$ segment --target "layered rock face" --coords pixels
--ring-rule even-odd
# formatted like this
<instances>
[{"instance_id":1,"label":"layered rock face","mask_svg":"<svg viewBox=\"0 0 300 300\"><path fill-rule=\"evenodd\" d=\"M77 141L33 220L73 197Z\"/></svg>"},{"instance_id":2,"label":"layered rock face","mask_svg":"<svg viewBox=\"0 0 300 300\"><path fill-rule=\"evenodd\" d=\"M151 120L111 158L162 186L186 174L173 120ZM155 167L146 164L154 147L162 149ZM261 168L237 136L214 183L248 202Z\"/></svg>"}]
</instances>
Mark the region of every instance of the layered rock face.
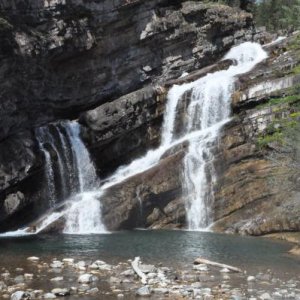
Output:
<instances>
[{"instance_id":1,"label":"layered rock face","mask_svg":"<svg viewBox=\"0 0 300 300\"><path fill-rule=\"evenodd\" d=\"M279 232L297 232L300 228L299 175L299 118L300 112L299 67L300 59L299 36L297 35L266 47L270 57L248 74L240 76L236 83L236 91L232 97L233 118L223 129L215 149L215 166L217 177L214 187L214 199L211 199L213 208L213 230L252 235L261 235ZM187 144L183 144L163 156L159 165L142 174L133 177L107 191L102 200L105 204L104 217L109 228L116 229L122 227L144 226L150 228L170 228L186 226L185 215L186 200L182 192L182 160ZM178 110L185 112L189 96L188 94Z\"/></svg>"},{"instance_id":2,"label":"layered rock face","mask_svg":"<svg viewBox=\"0 0 300 300\"><path fill-rule=\"evenodd\" d=\"M97 107L94 111L84 114L80 119L85 126L84 135L102 177L112 172L118 166L145 152L148 148L157 146L160 139L160 130L165 101L165 90L157 87L169 80L177 78L183 73L204 67L216 61L234 44L253 38L252 18L250 14L224 6L195 1L179 1L156 0L149 1L101 0L80 1L48 0L7 1L1 0L0 5L0 39L1 75L0 128L0 229L5 230L25 224L46 209L48 200L44 196L44 173L45 159L34 136L34 128L56 120L77 118L83 111Z\"/></svg>"},{"instance_id":3,"label":"layered rock face","mask_svg":"<svg viewBox=\"0 0 300 300\"><path fill-rule=\"evenodd\" d=\"M245 76L240 77L238 83L238 90L233 96L233 109L236 113L233 121L224 131L222 139L222 147L219 156L224 162L218 165L220 175L216 189L215 210L215 220L214 229L223 231L254 235L259 235L280 232L291 232L300 230L299 174L299 120L300 102L299 87L300 82L299 69L300 58L299 35L289 38L284 42L269 47L270 57L267 61Z\"/></svg>"}]
</instances>

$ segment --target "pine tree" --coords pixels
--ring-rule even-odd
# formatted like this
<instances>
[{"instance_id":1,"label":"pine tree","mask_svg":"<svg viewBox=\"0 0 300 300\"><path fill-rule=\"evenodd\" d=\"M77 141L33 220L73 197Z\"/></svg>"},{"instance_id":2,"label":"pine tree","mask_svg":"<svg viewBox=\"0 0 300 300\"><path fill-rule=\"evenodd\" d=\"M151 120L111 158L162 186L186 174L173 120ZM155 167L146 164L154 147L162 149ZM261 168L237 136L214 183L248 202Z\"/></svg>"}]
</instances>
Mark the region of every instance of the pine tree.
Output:
<instances>
[{"instance_id":1,"label":"pine tree","mask_svg":"<svg viewBox=\"0 0 300 300\"><path fill-rule=\"evenodd\" d=\"M268 30L274 31L281 30L295 30L300 28L300 0L263 0L256 4L254 12L257 25L262 26L262 25L266 26Z\"/></svg>"}]
</instances>

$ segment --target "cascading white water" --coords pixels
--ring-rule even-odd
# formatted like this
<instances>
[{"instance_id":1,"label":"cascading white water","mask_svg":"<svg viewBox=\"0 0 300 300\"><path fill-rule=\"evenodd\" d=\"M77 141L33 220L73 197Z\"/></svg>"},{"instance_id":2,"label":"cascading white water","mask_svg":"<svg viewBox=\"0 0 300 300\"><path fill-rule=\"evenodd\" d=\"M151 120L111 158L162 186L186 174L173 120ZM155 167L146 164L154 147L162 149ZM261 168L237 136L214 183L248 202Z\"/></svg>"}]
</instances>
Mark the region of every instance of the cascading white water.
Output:
<instances>
[{"instance_id":1,"label":"cascading white water","mask_svg":"<svg viewBox=\"0 0 300 300\"><path fill-rule=\"evenodd\" d=\"M73 234L87 234L106 233L106 228L102 222L101 211L101 204L100 200L101 196L101 192L93 191L87 191L79 194L74 198L70 204L70 206L65 212L66 226L65 224L64 233Z\"/></svg>"},{"instance_id":2,"label":"cascading white water","mask_svg":"<svg viewBox=\"0 0 300 300\"><path fill-rule=\"evenodd\" d=\"M104 193L106 189L136 174L143 172L157 164L164 153L172 147L185 141L189 141L189 147L184 162L184 187L187 199L186 204L187 217L189 229L196 230L205 228L211 221L211 214L210 210L213 198L213 192L212 188L215 178L213 164L214 158L213 149L216 143L221 128L229 120L231 97L234 87L235 76L249 71L268 56L259 44L247 42L236 47L232 48L225 58L234 60L237 64L224 71L219 71L187 84L173 86L169 91L162 132L162 141L160 147L155 150L151 150L143 157L137 159L127 166L121 167L99 188L95 171L87 150L79 137L79 125L75 123L64 125L65 130L68 134L76 160L77 172L79 176L80 193L73 198L69 207L61 213L55 213L49 216L43 223L48 225L51 220L65 216L66 222L65 233L94 233L105 232L105 227L101 221L101 204L99 200ZM191 91L191 100L188 108L187 121L180 136L175 136L175 127L178 103L187 91Z\"/></svg>"},{"instance_id":3,"label":"cascading white water","mask_svg":"<svg viewBox=\"0 0 300 300\"><path fill-rule=\"evenodd\" d=\"M56 193L55 186L53 164L50 155L44 145L45 142L51 143L51 147L58 157L59 169L59 174L64 180L68 177L69 188L67 190L63 183L62 188L69 191L66 211L58 212L53 212L41 221L36 229L36 233L40 232L50 225L58 220L63 216L65 220L65 225L64 232L71 234L81 234L100 233L107 232L102 222L100 197L102 193L99 189L99 185L96 171L88 151L85 146L80 137L80 125L76 122L66 122L54 125L52 125L54 130L57 132L58 142L50 133L48 127L43 127L38 130L38 137L41 150L45 153L45 158L48 177L47 182L49 187L53 188L53 193ZM65 169L62 171L63 159L64 161ZM75 181L76 186L73 186Z\"/></svg>"},{"instance_id":4,"label":"cascading white water","mask_svg":"<svg viewBox=\"0 0 300 300\"><path fill-rule=\"evenodd\" d=\"M231 49L224 59L233 59L237 64L226 70L213 73L193 82L179 86L173 86L169 92L162 132L162 141L160 147L155 150L150 150L145 156L135 160L127 166L119 168L106 182L100 189L100 193L105 193L106 189L138 173L145 171L158 163L162 155L170 148L187 140L190 142L189 149L184 162L184 186L187 196L187 203L186 208L189 229L201 229L210 224L210 202L213 198L212 188L215 178L213 163L214 158L212 150L219 133L220 128L229 120L230 110L231 96L234 86L234 79L236 75L248 72L258 63L265 59L268 56L259 44L247 42ZM175 138L175 123L178 103L187 91L192 91L191 102L188 108L188 121L182 135Z\"/></svg>"},{"instance_id":5,"label":"cascading white water","mask_svg":"<svg viewBox=\"0 0 300 300\"><path fill-rule=\"evenodd\" d=\"M49 137L49 133L47 128L45 127L41 127L36 130L36 136L41 150L44 154L45 160L45 174L48 193L50 207L54 207L56 203L57 199L55 184L53 163L48 148L47 150L44 144L46 140L47 141Z\"/></svg>"},{"instance_id":6,"label":"cascading white water","mask_svg":"<svg viewBox=\"0 0 300 300\"><path fill-rule=\"evenodd\" d=\"M174 113L178 104L184 93L191 90L191 100L188 108L186 125L184 129L184 135L193 132L206 130L206 133L190 139L188 151L184 160L184 189L187 200L186 205L188 228L192 230L197 230L205 228L211 223L211 210L213 199L213 185L216 177L213 164L214 156L212 151L220 130L226 120L230 115L231 96L234 88L235 76L249 71L258 63L267 58L267 54L259 44L247 42L231 49L224 59L233 59L237 63L226 70L219 71L208 75L192 83L186 84L179 86L174 86L169 93L169 104L172 104L170 118L165 122L166 126L164 141L168 142L174 138L173 130L175 120Z\"/></svg>"},{"instance_id":7,"label":"cascading white water","mask_svg":"<svg viewBox=\"0 0 300 300\"><path fill-rule=\"evenodd\" d=\"M73 153L76 159L77 167L77 171L79 179L79 189L80 193L75 196L70 202L70 206L64 213L66 221L64 233L75 234L80 234L101 233L106 232L105 226L102 222L100 197L102 193L99 187L96 171L88 151L85 146L80 137L80 128L78 122L72 122L64 125L70 139Z\"/></svg>"},{"instance_id":8,"label":"cascading white water","mask_svg":"<svg viewBox=\"0 0 300 300\"><path fill-rule=\"evenodd\" d=\"M79 191L81 192L94 189L98 185L97 182L98 180L95 168L92 161L91 161L89 153L85 146L80 137L80 125L76 122L70 122L62 124L68 134L71 144L71 148L74 156L76 160L77 172L79 180Z\"/></svg>"}]
</instances>

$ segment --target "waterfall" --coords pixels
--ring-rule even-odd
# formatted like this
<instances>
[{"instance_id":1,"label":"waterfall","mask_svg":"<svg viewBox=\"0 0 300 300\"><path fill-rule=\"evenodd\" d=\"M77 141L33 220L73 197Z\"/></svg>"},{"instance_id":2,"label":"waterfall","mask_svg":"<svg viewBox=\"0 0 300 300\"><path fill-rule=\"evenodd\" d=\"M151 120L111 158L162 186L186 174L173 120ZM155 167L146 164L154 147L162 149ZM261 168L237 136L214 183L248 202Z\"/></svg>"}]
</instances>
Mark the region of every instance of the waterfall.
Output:
<instances>
[{"instance_id":1,"label":"waterfall","mask_svg":"<svg viewBox=\"0 0 300 300\"><path fill-rule=\"evenodd\" d=\"M79 189L80 193L75 196L70 203L70 207L66 210L65 215L66 223L64 233L75 234L85 234L106 232L105 227L102 222L100 197L102 193L99 184L95 168L88 151L85 146L80 137L80 128L78 123L75 122L71 123L66 123L65 128L71 142L73 153L76 159L77 167L77 171L79 182Z\"/></svg>"},{"instance_id":2,"label":"waterfall","mask_svg":"<svg viewBox=\"0 0 300 300\"><path fill-rule=\"evenodd\" d=\"M55 127L58 133L60 146L55 144L46 129L39 129L37 136L41 150L45 156L47 182L51 201L55 203L57 194L54 168L50 151L46 145L46 140L54 144L52 148L57 154L59 164L64 165L64 178L70 178L70 174L75 174L76 179L69 179L69 187L73 181L73 188L68 188L73 191L70 195L67 207L64 211L50 215L42 222L38 232L59 218L64 217L66 221L64 232L80 234L105 232L105 227L101 220L101 204L100 199L106 189L156 165L167 150L186 141L190 143L184 159L183 182L184 195L186 199L186 209L188 228L192 230L198 230L206 228L212 222L213 188L216 178L214 167L214 150L217 144L220 130L230 117L231 95L234 90L235 76L248 72L257 64L267 58L267 54L259 44L247 42L231 49L224 59L232 59L236 64L224 70L209 74L193 82L181 85L174 85L169 91L162 129L162 139L161 144L157 149L148 151L145 156L134 160L129 165L121 167L99 187L95 169L89 155L88 151L79 136L80 128L76 122L63 123ZM178 105L186 96L190 97L187 109L186 119L180 130L180 135L176 131L177 113ZM77 187L74 194L74 181L77 182ZM141 201L138 193L138 201Z\"/></svg>"},{"instance_id":3,"label":"waterfall","mask_svg":"<svg viewBox=\"0 0 300 300\"><path fill-rule=\"evenodd\" d=\"M219 132L223 125L230 116L231 96L234 89L235 76L241 74L249 72L256 64L267 58L267 54L259 44L247 42L230 50L224 59L232 59L236 64L227 69L210 74L194 82L173 87L169 92L167 108L165 118L163 136L163 143L168 144L175 138L174 133L177 105L187 91L191 93L187 114L187 122L184 123L183 134L187 135L193 132L198 132L199 136L189 139L189 147L184 160L183 181L184 195L186 199L186 210L187 214L188 228L192 230L197 230L206 228L212 221L213 187L216 177L214 166L214 156L213 151L218 138Z\"/></svg>"},{"instance_id":4,"label":"waterfall","mask_svg":"<svg viewBox=\"0 0 300 300\"><path fill-rule=\"evenodd\" d=\"M101 218L101 204L99 199L101 195L101 191L96 191L99 187L96 171L88 151L85 146L80 137L80 125L76 122L63 122L39 128L36 130L36 134L40 148L45 157L45 168L48 191L48 197L50 200L51 208L55 208L59 200L67 200L68 208L63 212L54 212L42 221L37 229L37 232L42 230L63 216L66 220L64 233L81 234L96 233L105 232L105 227L102 223ZM56 172L54 172L56 163L58 167ZM56 195L62 195L61 199ZM50 154L53 150L53 155ZM56 183L59 182L60 186Z\"/></svg>"},{"instance_id":5,"label":"waterfall","mask_svg":"<svg viewBox=\"0 0 300 300\"><path fill-rule=\"evenodd\" d=\"M247 42L231 49L224 59L231 59L237 64L230 67L226 70L216 72L208 75L193 82L181 85L175 85L169 90L162 132L162 138L161 145L157 149L148 151L145 156L134 160L129 165L121 167L99 188L99 195L103 195L106 189L119 183L136 174L141 173L154 166L159 162L163 154L169 149L185 141L189 141L189 147L186 155L184 159L183 182L183 186L186 198L186 210L187 214L188 228L192 230L197 230L205 228L212 222L211 209L213 202L213 185L216 179L213 162L214 162L214 155L213 151L221 128L229 120L230 114L231 96L234 89L235 76L241 74L248 72L257 64L268 57L266 53L259 44ZM178 104L187 92L191 92L191 100L188 106L187 117L184 127L180 136L176 136L175 131Z\"/></svg>"},{"instance_id":6,"label":"waterfall","mask_svg":"<svg viewBox=\"0 0 300 300\"><path fill-rule=\"evenodd\" d=\"M41 151L43 152L45 160L45 174L49 201L50 207L54 207L58 200L58 189L57 184L55 181L55 174L54 169L55 161L52 157L51 153L51 149L54 151L57 158L58 165L60 177L60 181L62 186L62 192L65 197L65 190L66 184L64 174L64 169L60 153L57 149L55 144L53 140L53 136L48 127L41 127L36 130L36 135L39 145Z\"/></svg>"}]
</instances>

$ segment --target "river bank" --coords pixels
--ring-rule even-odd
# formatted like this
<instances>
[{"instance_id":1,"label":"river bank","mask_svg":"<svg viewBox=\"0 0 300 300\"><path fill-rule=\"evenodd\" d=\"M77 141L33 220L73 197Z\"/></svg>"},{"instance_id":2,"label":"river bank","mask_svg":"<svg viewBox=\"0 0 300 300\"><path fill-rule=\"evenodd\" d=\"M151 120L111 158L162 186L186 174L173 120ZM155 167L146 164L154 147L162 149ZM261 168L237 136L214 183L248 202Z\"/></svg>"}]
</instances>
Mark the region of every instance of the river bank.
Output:
<instances>
[{"instance_id":1,"label":"river bank","mask_svg":"<svg viewBox=\"0 0 300 300\"><path fill-rule=\"evenodd\" d=\"M19 291L24 292L25 299L44 299L54 297L66 297L70 299L134 299L143 295L152 299L295 299L300 297L300 278L298 272L300 260L286 253L292 247L288 243L259 238L242 237L204 232L162 231L132 231L100 235L78 236L69 235L53 236L47 235L0 239L0 282L0 299L23 299L10 297L14 295L20 297L21 293L13 294ZM197 257L202 257L219 262L232 265L242 269L242 273L234 273L225 268L217 268L203 264L195 265L194 262ZM143 263L139 267L147 275L147 282L142 283L132 266L132 262L136 256L140 256Z\"/></svg>"}]
</instances>

